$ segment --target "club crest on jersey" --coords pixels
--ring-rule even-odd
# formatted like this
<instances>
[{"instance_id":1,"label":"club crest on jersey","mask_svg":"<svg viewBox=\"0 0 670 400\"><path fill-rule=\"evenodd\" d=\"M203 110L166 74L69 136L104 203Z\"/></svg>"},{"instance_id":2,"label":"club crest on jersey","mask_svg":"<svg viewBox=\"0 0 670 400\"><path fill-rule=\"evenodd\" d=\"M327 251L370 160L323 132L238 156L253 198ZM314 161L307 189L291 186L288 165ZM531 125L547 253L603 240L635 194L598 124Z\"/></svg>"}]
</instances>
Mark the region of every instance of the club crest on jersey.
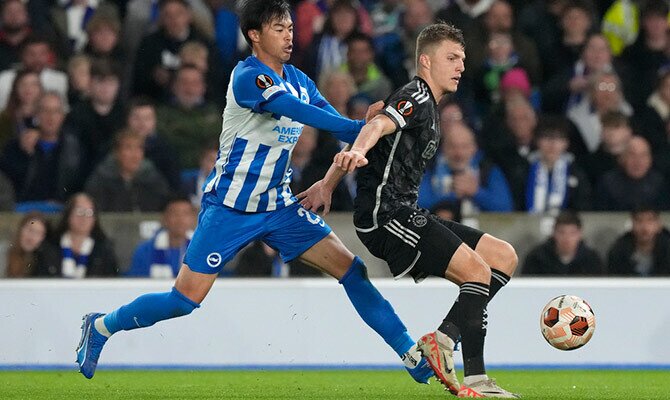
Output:
<instances>
[{"instance_id":1,"label":"club crest on jersey","mask_svg":"<svg viewBox=\"0 0 670 400\"><path fill-rule=\"evenodd\" d=\"M404 116L408 116L412 114L414 110L413 104L409 101L405 100L401 100L397 105L396 108L400 114Z\"/></svg>"},{"instance_id":2,"label":"club crest on jersey","mask_svg":"<svg viewBox=\"0 0 670 400\"><path fill-rule=\"evenodd\" d=\"M266 89L272 86L273 86L274 82L271 77L265 74L261 74L259 75L258 75L255 82L258 88L262 89Z\"/></svg>"},{"instance_id":3,"label":"club crest on jersey","mask_svg":"<svg viewBox=\"0 0 670 400\"><path fill-rule=\"evenodd\" d=\"M428 221L426 217L425 216L420 214L417 214L412 217L412 224L417 227L420 228L426 225Z\"/></svg>"},{"instance_id":4,"label":"club crest on jersey","mask_svg":"<svg viewBox=\"0 0 670 400\"><path fill-rule=\"evenodd\" d=\"M427 145L422 154L422 158L427 159L431 159L435 154L437 150L437 144L435 140L431 140Z\"/></svg>"},{"instance_id":5,"label":"club crest on jersey","mask_svg":"<svg viewBox=\"0 0 670 400\"><path fill-rule=\"evenodd\" d=\"M206 259L207 264L211 267L214 268L218 267L221 263L222 262L222 258L220 254L215 252L213 252L208 255Z\"/></svg>"}]
</instances>

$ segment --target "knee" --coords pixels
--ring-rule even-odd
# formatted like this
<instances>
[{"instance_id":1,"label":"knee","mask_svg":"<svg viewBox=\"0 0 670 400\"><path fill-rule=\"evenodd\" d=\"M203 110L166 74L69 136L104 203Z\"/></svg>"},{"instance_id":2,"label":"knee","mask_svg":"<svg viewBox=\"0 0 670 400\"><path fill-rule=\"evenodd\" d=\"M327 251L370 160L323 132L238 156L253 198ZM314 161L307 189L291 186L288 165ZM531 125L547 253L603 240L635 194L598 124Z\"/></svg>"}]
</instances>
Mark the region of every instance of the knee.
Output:
<instances>
[{"instance_id":1,"label":"knee","mask_svg":"<svg viewBox=\"0 0 670 400\"><path fill-rule=\"evenodd\" d=\"M508 275L512 276L518 265L518 256L513 246L505 241L501 241L500 245L499 254L500 263L494 266L500 269Z\"/></svg>"}]
</instances>

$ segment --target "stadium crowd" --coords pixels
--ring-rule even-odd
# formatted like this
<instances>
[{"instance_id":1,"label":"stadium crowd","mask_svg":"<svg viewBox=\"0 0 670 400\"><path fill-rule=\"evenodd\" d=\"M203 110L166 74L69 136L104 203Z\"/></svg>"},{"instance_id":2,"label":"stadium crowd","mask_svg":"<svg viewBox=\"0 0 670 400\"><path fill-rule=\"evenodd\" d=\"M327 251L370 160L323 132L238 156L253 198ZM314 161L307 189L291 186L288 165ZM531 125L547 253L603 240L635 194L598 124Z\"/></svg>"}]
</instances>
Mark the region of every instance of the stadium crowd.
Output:
<instances>
[{"instance_id":1,"label":"stadium crowd","mask_svg":"<svg viewBox=\"0 0 670 400\"><path fill-rule=\"evenodd\" d=\"M573 274L670 275L670 232L662 226L658 212L670 209L670 37L668 0L295 0L294 4L294 45L291 63L306 72L337 111L353 119L364 119L368 105L383 99L414 76L415 38L423 27L440 19L463 29L466 40L466 68L457 93L440 106L442 141L419 190L419 205L455 219L472 217L481 212L527 212L558 216L550 239L530 253L521 272L531 274ZM0 9L0 211L26 212L7 255L6 276L57 276L74 278L117 275L171 277L176 274L196 221L202 184L215 163L229 77L236 63L250 54L239 30L235 0L3 0ZM162 224L150 240L139 245L130 266L118 266L113 245L98 221L98 212L162 212ZM341 146L334 137L306 126L292 155L293 189L297 194L322 177ZM582 242L579 211L632 211L633 229L617 241L605 262ZM283 265L274 249L257 242L245 250L232 276L284 276L311 272L302 265ZM356 180L347 176L334 193L332 211L352 211ZM57 218L44 218L44 213L61 213ZM50 219L59 221L52 231Z\"/></svg>"}]
</instances>

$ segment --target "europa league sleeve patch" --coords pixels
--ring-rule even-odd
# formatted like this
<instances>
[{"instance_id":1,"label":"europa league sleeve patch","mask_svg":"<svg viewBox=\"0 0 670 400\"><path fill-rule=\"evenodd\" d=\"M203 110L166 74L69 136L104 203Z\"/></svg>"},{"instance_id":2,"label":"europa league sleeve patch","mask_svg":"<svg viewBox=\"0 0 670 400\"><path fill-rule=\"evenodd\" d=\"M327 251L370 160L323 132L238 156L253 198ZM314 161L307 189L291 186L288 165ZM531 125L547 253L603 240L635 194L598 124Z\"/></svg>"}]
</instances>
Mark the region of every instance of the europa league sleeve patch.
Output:
<instances>
[{"instance_id":1,"label":"europa league sleeve patch","mask_svg":"<svg viewBox=\"0 0 670 400\"><path fill-rule=\"evenodd\" d=\"M385 109L386 113L395 120L399 128L402 128L406 126L407 122L405 118L411 116L415 109L414 104L409 100L400 100L394 105L388 105Z\"/></svg>"},{"instance_id":2,"label":"europa league sleeve patch","mask_svg":"<svg viewBox=\"0 0 670 400\"><path fill-rule=\"evenodd\" d=\"M414 106L411 101L406 100L402 100L397 103L396 108L396 109L399 113L405 117L407 117L411 115L414 111Z\"/></svg>"},{"instance_id":3,"label":"europa league sleeve patch","mask_svg":"<svg viewBox=\"0 0 670 400\"><path fill-rule=\"evenodd\" d=\"M256 82L255 80L256 86L260 89L265 89L269 88L274 85L274 82L272 78L268 75L264 74L261 74L256 77Z\"/></svg>"}]
</instances>

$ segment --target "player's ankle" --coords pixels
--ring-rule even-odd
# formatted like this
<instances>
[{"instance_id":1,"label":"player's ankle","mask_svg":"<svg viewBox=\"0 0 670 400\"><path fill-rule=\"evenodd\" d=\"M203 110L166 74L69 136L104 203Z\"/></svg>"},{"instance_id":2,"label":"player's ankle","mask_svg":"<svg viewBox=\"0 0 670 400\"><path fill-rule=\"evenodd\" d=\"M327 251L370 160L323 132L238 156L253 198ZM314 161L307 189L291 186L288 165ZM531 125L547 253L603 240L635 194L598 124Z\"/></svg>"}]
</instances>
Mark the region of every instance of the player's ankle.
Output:
<instances>
[{"instance_id":1,"label":"player's ankle","mask_svg":"<svg viewBox=\"0 0 670 400\"><path fill-rule=\"evenodd\" d=\"M487 380L488 378L487 374L483 373L485 374L469 375L464 377L463 382L466 386L469 386L475 383L483 380Z\"/></svg>"},{"instance_id":2,"label":"player's ankle","mask_svg":"<svg viewBox=\"0 0 670 400\"><path fill-rule=\"evenodd\" d=\"M102 335L108 338L112 335L112 334L108 329L104 323L104 316L99 316L94 322L94 326L97 331Z\"/></svg>"},{"instance_id":3,"label":"player's ankle","mask_svg":"<svg viewBox=\"0 0 670 400\"><path fill-rule=\"evenodd\" d=\"M407 368L412 369L417 367L421 361L422 356L418 349L416 343L408 350L404 354L400 355L401 359Z\"/></svg>"}]
</instances>

